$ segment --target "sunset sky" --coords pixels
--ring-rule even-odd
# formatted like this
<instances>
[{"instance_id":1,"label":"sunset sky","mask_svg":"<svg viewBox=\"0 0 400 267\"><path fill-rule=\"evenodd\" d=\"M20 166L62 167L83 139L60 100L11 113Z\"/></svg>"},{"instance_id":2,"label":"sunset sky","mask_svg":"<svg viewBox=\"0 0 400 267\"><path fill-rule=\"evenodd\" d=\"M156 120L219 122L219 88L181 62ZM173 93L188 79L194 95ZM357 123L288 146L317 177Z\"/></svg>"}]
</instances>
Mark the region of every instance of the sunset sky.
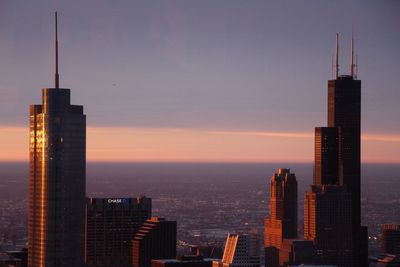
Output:
<instances>
[{"instance_id":1,"label":"sunset sky","mask_svg":"<svg viewBox=\"0 0 400 267\"><path fill-rule=\"evenodd\" d=\"M294 1L234 0L164 1L82 0L62 1L22 1L0 0L0 161L26 161L28 157L28 106L41 103L41 87L53 87L54 51L53 44L54 32L53 17L56 9L59 13L60 71L60 87L72 89L72 103L84 105L88 125L87 134L87 160L92 161L173 161L312 162L314 126L326 126L327 108L327 80L332 78L332 57L336 32L340 32L340 74L348 74L349 51L352 25L354 25L359 67L358 77L362 82L362 161L367 162L381 162L400 163L400 52L400 1L350 1L346 0L326 1L314 0Z\"/></svg>"}]
</instances>

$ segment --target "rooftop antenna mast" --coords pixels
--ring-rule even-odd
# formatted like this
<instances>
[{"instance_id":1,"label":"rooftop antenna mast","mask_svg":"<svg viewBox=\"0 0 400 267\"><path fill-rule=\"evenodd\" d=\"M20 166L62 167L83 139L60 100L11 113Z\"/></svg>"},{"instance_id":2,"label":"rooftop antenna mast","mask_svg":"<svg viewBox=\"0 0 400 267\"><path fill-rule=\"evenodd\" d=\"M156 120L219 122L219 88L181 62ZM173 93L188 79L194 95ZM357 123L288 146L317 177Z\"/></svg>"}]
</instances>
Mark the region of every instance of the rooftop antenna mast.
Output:
<instances>
[{"instance_id":1,"label":"rooftop antenna mast","mask_svg":"<svg viewBox=\"0 0 400 267\"><path fill-rule=\"evenodd\" d=\"M355 72L354 55L354 28L353 26L352 33L351 43L350 60L350 74L352 78L355 78Z\"/></svg>"},{"instance_id":2,"label":"rooftop antenna mast","mask_svg":"<svg viewBox=\"0 0 400 267\"><path fill-rule=\"evenodd\" d=\"M58 27L57 12L55 12L55 88L59 89L59 81L58 64Z\"/></svg>"},{"instance_id":3,"label":"rooftop antenna mast","mask_svg":"<svg viewBox=\"0 0 400 267\"><path fill-rule=\"evenodd\" d=\"M354 67L355 77L353 78L357 79L358 73L358 54L356 54L355 66Z\"/></svg>"},{"instance_id":4,"label":"rooftop antenna mast","mask_svg":"<svg viewBox=\"0 0 400 267\"><path fill-rule=\"evenodd\" d=\"M339 33L336 33L336 44L335 61L335 67L334 72L335 70L335 77L333 78L337 79L339 75Z\"/></svg>"}]
</instances>

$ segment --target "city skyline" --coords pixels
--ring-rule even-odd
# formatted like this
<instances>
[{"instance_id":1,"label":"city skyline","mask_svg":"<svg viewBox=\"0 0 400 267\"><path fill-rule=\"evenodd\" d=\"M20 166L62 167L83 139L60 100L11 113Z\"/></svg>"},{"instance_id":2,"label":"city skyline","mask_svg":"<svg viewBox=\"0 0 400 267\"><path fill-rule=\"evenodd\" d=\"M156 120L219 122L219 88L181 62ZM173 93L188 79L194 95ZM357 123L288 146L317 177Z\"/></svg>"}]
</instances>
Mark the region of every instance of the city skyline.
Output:
<instances>
[{"instance_id":1,"label":"city skyline","mask_svg":"<svg viewBox=\"0 0 400 267\"><path fill-rule=\"evenodd\" d=\"M334 33L340 32L340 74L348 73L351 27L355 28L355 47L359 60L359 76L364 82L362 134L363 141L362 162L399 163L400 159L397 152L400 148L400 128L395 122L400 111L396 101L399 97L396 73L400 62L396 48L400 38L396 28L398 4L389 1L385 4L364 3L337 4L303 2L299 4L253 2L242 6L235 1L228 5L206 2L188 5L178 1L127 4L122 2L111 4L100 2L92 9L89 3L80 5L79 11L70 8L74 6L42 1L37 6L24 9L19 3L0 3L0 33L2 66L0 131L2 131L0 161L27 161L26 145L28 138L24 105L38 100L33 89L52 84L53 49L50 45L52 11L57 8L61 14L60 67L62 74L61 83L76 89L73 98L75 102L86 103L87 113L93 115L88 122L88 161L128 161L295 162L313 162L313 125L324 122L325 103L319 99L326 99L326 80L331 78L331 57L334 50ZM275 152L282 145L292 148L289 153L281 154ZM115 136L111 144L106 142L109 135ZM340 21L333 14L340 11L342 15ZM291 18L274 15L274 10ZM17 13L25 17L24 22L18 19Z\"/></svg>"},{"instance_id":2,"label":"city skyline","mask_svg":"<svg viewBox=\"0 0 400 267\"><path fill-rule=\"evenodd\" d=\"M375 59L371 39L357 38L370 31L369 11L391 11L396 9L368 3L364 9L355 2L339 8L338 4L293 4L256 1L241 6L239 1L188 3L181 0L123 3L100 2L98 6L81 4L77 12L60 20L73 28L58 27L58 9L75 6L60 3L44 8L44 0L28 12L19 14L24 20L9 17L20 5L0 3L0 17L6 13L4 21L15 22L14 27L0 27L0 42L11 44L11 55L6 53L3 84L12 81L16 87L36 82L47 64L37 64L36 60L43 56L38 50L51 54L50 82L41 89L41 102L33 100L39 90L15 90L18 96L13 104L9 89L1 91L0 112L3 151L0 157L6 159L2 190L6 193L0 202L1 236L1 263L33 267L99 267L104 266L153 267L168 260L179 265L192 266L193 260L200 260L200 265L235 267L280 267L304 264L344 267L366 267L392 256L391 263L398 263L399 255L375 254L380 251L388 252L398 245L398 190L390 168L399 168L400 127L397 123L397 81L386 74L398 66L389 62L397 57ZM331 28L343 27L345 23L346 32L337 32L330 64L332 76L325 79L326 91L317 86L324 70L322 57ZM41 12L55 6L52 49L36 46L45 40ZM267 162L279 162L280 168L274 170L268 187L265 183L252 188L251 184L263 178L256 173L257 161L265 174ZM384 178L369 189L366 170L372 166ZM24 125L20 125L19 107L26 99L31 100ZM374 46L389 52L399 33L391 29L392 42ZM366 80L360 73L359 52L366 55ZM21 44L12 29L27 29L31 27L37 30L19 32L28 42ZM263 27L269 20L268 11L274 21L283 24L267 25L271 35L263 35ZM225 246L222 260L211 261L207 258ZM314 120L314 150L308 128L310 120ZM59 42L59 31L69 45L63 57L63 41ZM19 64L23 65L19 77L9 71ZM386 14L382 27L398 20ZM155 176L143 176L138 168L156 172ZM29 50L29 55L24 66L18 58ZM244 171L245 178L239 180L235 169ZM313 180L306 192L304 185L307 177ZM140 189L140 182L152 187L151 191ZM370 63L385 64L385 72ZM179 177L178 171L186 168L187 175ZM101 162L93 169L87 161ZM377 235L382 237L381 248L377 246ZM313 176L310 169L313 151L314 157ZM24 153L29 154L29 164L24 163ZM331 14L341 15L331 23ZM175 170L171 176L166 171L166 167ZM22 187L28 173L27 189ZM365 164L362 171L362 161L381 164ZM200 253L199 245L208 247ZM379 186L385 189L376 194ZM298 213L303 204L303 215ZM350 38L345 37L350 28ZM32 70L27 76L24 70Z\"/></svg>"}]
</instances>

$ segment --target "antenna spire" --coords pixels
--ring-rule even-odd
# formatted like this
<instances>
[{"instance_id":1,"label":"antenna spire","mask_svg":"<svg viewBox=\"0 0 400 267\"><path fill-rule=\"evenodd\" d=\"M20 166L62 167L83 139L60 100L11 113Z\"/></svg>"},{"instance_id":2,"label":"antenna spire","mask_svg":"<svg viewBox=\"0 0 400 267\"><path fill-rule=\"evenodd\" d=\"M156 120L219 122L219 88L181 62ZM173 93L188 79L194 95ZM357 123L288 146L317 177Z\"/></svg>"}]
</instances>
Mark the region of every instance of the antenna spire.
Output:
<instances>
[{"instance_id":1,"label":"antenna spire","mask_svg":"<svg viewBox=\"0 0 400 267\"><path fill-rule=\"evenodd\" d=\"M356 54L356 58L354 68L355 79L357 79L358 73L358 54Z\"/></svg>"},{"instance_id":2,"label":"antenna spire","mask_svg":"<svg viewBox=\"0 0 400 267\"><path fill-rule=\"evenodd\" d=\"M355 73L354 68L355 70L354 59L354 28L353 26L352 34L351 43L350 60L350 73L351 77L355 78Z\"/></svg>"},{"instance_id":3,"label":"antenna spire","mask_svg":"<svg viewBox=\"0 0 400 267\"><path fill-rule=\"evenodd\" d=\"M335 59L336 57L335 62L335 79L337 79L339 75L339 33L336 33L336 48Z\"/></svg>"},{"instance_id":4,"label":"antenna spire","mask_svg":"<svg viewBox=\"0 0 400 267\"><path fill-rule=\"evenodd\" d=\"M59 89L59 81L58 64L58 27L57 12L55 12L55 88Z\"/></svg>"}]
</instances>

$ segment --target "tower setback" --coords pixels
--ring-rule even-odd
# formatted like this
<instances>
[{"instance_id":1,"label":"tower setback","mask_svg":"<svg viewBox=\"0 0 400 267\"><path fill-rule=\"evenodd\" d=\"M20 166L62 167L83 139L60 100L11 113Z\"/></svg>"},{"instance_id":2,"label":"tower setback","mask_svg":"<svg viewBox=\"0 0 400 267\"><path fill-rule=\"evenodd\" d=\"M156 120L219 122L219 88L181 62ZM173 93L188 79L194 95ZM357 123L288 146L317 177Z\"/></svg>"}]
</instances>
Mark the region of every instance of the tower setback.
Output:
<instances>
[{"instance_id":1,"label":"tower setback","mask_svg":"<svg viewBox=\"0 0 400 267\"><path fill-rule=\"evenodd\" d=\"M315 129L315 149L314 186L307 192L304 209L305 239L313 240L321 263L327 264L336 263L340 266L362 267L368 265L368 229L361 225L361 188L360 184L361 166L361 81L356 78L356 66L353 61L354 40L352 37L350 67L350 75L339 75L338 51L339 43L337 33L336 38L336 58L334 79L328 81L328 127L319 127ZM341 239L342 233L347 231L347 226L351 228L351 233ZM345 226L344 221L348 222L348 217L352 220ZM350 214L346 211L351 208Z\"/></svg>"}]
</instances>

